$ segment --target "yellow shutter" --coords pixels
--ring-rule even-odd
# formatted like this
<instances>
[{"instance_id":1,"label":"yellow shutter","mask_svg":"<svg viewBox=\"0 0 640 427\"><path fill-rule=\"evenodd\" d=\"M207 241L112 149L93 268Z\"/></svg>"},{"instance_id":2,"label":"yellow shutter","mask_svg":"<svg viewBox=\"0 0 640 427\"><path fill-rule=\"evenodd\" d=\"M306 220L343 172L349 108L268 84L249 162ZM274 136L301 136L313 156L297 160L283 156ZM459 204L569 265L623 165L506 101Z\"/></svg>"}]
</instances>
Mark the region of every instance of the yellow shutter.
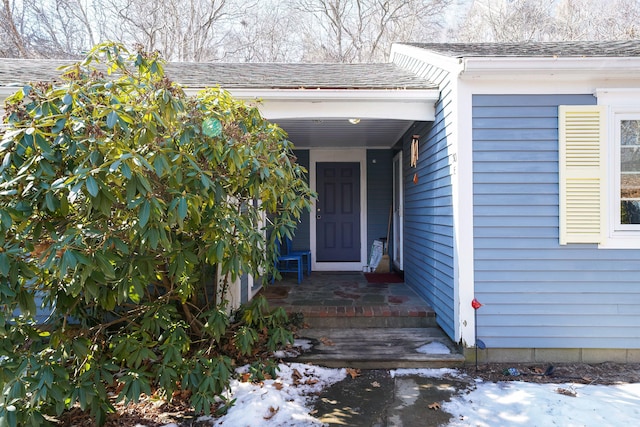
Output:
<instances>
[{"instance_id":1,"label":"yellow shutter","mask_svg":"<svg viewBox=\"0 0 640 427\"><path fill-rule=\"evenodd\" d=\"M575 243L601 243L604 235L603 231L605 221L603 203L605 196L605 122L606 110L601 106L559 106L559 157L560 207L560 244Z\"/></svg>"}]
</instances>

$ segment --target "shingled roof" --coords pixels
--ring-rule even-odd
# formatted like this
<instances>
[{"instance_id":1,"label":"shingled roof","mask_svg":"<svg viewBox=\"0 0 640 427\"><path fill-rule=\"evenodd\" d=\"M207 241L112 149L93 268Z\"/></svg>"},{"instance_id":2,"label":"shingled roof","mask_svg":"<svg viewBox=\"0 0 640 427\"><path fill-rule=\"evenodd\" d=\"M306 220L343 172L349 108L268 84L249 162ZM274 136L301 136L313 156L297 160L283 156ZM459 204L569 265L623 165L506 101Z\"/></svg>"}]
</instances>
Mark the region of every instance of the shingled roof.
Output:
<instances>
[{"instance_id":1,"label":"shingled roof","mask_svg":"<svg viewBox=\"0 0 640 427\"><path fill-rule=\"evenodd\" d=\"M228 89L238 88L249 89L379 89L384 90L407 89L433 89L437 86L391 63L344 64L262 63L168 63L165 68L167 75L174 80L187 87L205 87L218 85ZM0 59L0 86L19 85L29 81L48 81L53 80L60 75L59 66L72 63L69 61L10 59Z\"/></svg>"},{"instance_id":2,"label":"shingled roof","mask_svg":"<svg viewBox=\"0 0 640 427\"><path fill-rule=\"evenodd\" d=\"M626 41L577 41L555 42L528 42L506 43L402 43L456 58L475 57L636 57L640 56L640 40L628 40Z\"/></svg>"}]
</instances>

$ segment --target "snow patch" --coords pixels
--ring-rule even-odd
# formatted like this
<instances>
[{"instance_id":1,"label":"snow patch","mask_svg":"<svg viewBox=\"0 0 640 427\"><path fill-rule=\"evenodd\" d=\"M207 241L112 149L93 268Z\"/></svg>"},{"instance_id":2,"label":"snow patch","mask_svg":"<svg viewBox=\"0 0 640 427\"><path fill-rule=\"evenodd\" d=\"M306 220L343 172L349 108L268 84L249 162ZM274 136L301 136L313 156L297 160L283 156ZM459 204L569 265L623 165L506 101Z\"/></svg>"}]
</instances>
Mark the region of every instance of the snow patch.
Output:
<instances>
[{"instance_id":1,"label":"snow patch","mask_svg":"<svg viewBox=\"0 0 640 427\"><path fill-rule=\"evenodd\" d=\"M451 350L443 343L436 341L431 342L416 348L416 352L423 354L451 354Z\"/></svg>"},{"instance_id":2,"label":"snow patch","mask_svg":"<svg viewBox=\"0 0 640 427\"><path fill-rule=\"evenodd\" d=\"M640 417L640 383L607 386L575 384L541 384L513 381L515 382L477 383L475 390L453 397L450 402L442 402L442 410L454 415L449 425L453 427L472 426L486 427L499 425L504 426L522 426L529 425L548 426L553 425L576 426L614 426L637 425L637 421ZM565 389L576 393L575 397L562 394Z\"/></svg>"},{"instance_id":3,"label":"snow patch","mask_svg":"<svg viewBox=\"0 0 640 427\"><path fill-rule=\"evenodd\" d=\"M281 359L288 358L293 358L298 356L305 351L311 350L314 347L310 340L302 339L295 339L293 345L289 348L282 350L275 351L273 354L273 357Z\"/></svg>"},{"instance_id":4,"label":"snow patch","mask_svg":"<svg viewBox=\"0 0 640 427\"><path fill-rule=\"evenodd\" d=\"M403 376L415 375L425 377L438 378L442 378L446 376L450 376L459 378L465 375L454 369L445 368L435 369L418 368L412 369L406 368L404 369L398 369L390 371L391 378Z\"/></svg>"},{"instance_id":5,"label":"snow patch","mask_svg":"<svg viewBox=\"0 0 640 427\"><path fill-rule=\"evenodd\" d=\"M231 380L231 392L226 396L230 399L236 399L235 405L231 407L226 415L215 420L213 426L247 426L256 427L279 426L297 427L323 425L320 421L310 415L310 405L316 393L346 377L346 369L332 369L298 363L279 364L278 378L271 380L265 380L262 384L245 383L235 380Z\"/></svg>"}]
</instances>

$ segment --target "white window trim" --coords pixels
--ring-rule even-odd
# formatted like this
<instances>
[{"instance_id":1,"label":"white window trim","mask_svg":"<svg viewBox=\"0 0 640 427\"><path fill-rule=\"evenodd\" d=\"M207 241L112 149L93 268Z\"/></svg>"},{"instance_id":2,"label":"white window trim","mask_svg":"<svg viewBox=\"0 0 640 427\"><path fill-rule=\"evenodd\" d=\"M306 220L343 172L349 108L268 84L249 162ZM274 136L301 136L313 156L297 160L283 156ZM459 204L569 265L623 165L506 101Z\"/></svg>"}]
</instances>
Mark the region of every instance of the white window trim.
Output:
<instances>
[{"instance_id":1,"label":"white window trim","mask_svg":"<svg viewBox=\"0 0 640 427\"><path fill-rule=\"evenodd\" d=\"M620 172L621 168L620 161L620 121L625 119L640 120L640 89L598 89L596 93L598 104L607 106L607 140L605 144L605 173L607 178L606 207L602 221L605 221L606 236L603 241L598 247L604 249L640 249L640 225L626 225L620 224Z\"/></svg>"}]
</instances>

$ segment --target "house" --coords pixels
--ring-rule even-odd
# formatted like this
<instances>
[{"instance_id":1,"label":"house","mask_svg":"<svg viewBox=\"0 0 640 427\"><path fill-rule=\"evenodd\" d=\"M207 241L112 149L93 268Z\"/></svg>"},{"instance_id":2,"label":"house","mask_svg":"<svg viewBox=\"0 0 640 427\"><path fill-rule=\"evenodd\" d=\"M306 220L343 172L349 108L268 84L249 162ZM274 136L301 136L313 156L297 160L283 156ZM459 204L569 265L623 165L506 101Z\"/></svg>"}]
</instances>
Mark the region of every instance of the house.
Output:
<instances>
[{"instance_id":1,"label":"house","mask_svg":"<svg viewBox=\"0 0 640 427\"><path fill-rule=\"evenodd\" d=\"M479 337L487 345L483 358L496 361L608 361L640 362L640 182L640 161L636 160L640 137L640 41L494 44L395 44L386 64L168 64L167 73L191 90L218 84L246 101L260 99L262 115L282 126L296 146L298 161L309 169L310 186L320 194L313 211L300 225L293 244L311 249L314 271L361 271L367 264L372 240L387 236L391 216L390 254L395 268L404 271L405 281L435 308L439 325L454 341L471 350ZM6 97L20 81L51 78L56 65L46 61L1 60L0 65L0 98ZM243 301L251 297L251 284L248 278L236 290ZM470 303L475 297L484 305L475 312Z\"/></svg>"}]
</instances>

